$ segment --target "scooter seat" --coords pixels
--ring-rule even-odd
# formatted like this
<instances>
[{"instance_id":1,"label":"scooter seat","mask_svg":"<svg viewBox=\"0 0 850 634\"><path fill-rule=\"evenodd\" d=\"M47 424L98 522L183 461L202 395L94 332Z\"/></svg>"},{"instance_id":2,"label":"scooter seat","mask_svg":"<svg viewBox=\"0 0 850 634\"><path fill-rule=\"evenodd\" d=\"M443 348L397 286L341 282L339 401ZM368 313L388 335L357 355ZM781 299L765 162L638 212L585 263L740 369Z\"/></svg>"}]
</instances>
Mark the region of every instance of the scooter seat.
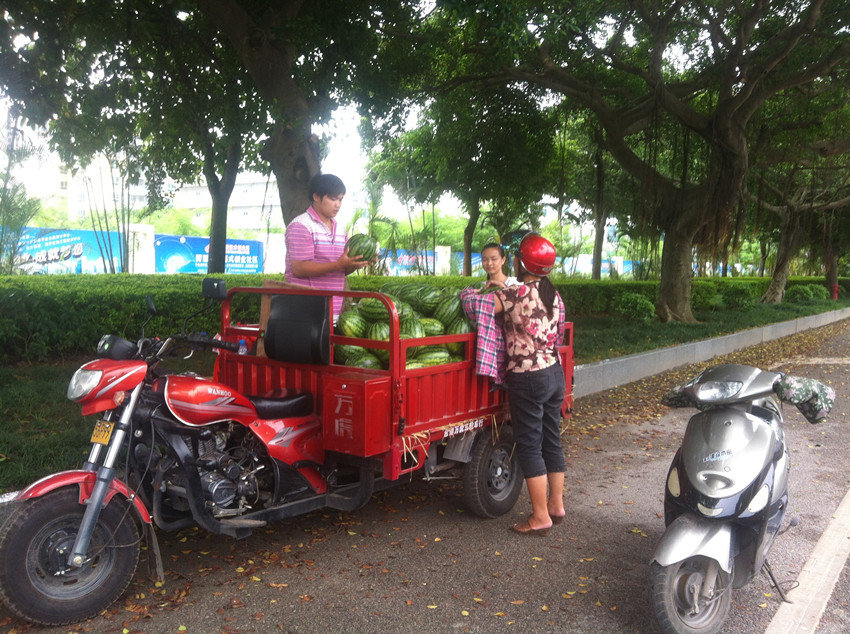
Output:
<instances>
[{"instance_id":1,"label":"scooter seat","mask_svg":"<svg viewBox=\"0 0 850 634\"><path fill-rule=\"evenodd\" d=\"M314 402L313 395L309 393L299 393L295 392L280 396L263 397L253 396L248 397L256 409L259 416L264 419L271 419L307 416L314 412Z\"/></svg>"}]
</instances>

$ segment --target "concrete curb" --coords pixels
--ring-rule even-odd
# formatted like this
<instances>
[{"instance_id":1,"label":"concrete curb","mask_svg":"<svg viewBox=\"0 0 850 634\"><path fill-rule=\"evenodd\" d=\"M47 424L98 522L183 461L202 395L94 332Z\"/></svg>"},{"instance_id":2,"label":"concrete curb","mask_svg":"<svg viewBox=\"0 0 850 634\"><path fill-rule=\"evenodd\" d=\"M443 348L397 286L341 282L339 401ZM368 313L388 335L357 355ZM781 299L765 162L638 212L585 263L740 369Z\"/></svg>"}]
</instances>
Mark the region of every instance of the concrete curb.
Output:
<instances>
[{"instance_id":1,"label":"concrete curb","mask_svg":"<svg viewBox=\"0 0 850 634\"><path fill-rule=\"evenodd\" d=\"M576 366L574 371L575 381L573 396L577 398L606 390L667 371L681 366L704 361L748 347L833 323L850 317L850 308L838 310L743 331L715 338L583 365Z\"/></svg>"},{"instance_id":2,"label":"concrete curb","mask_svg":"<svg viewBox=\"0 0 850 634\"><path fill-rule=\"evenodd\" d=\"M797 578L799 585L787 593L790 603L782 603L764 634L810 634L815 632L850 553L850 494L846 494Z\"/></svg>"}]
</instances>

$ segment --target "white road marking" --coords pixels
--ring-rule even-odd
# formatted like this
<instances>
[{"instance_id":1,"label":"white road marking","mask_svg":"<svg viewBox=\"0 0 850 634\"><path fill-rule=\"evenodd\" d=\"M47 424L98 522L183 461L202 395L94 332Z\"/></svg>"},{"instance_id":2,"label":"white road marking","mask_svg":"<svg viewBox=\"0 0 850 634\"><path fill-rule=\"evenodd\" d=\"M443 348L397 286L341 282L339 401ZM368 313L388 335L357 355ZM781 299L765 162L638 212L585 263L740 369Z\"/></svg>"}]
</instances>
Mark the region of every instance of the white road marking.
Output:
<instances>
[{"instance_id":1,"label":"white road marking","mask_svg":"<svg viewBox=\"0 0 850 634\"><path fill-rule=\"evenodd\" d=\"M803 568L797 580L799 585L787 593L790 603L783 602L764 634L811 634L815 632L850 553L850 493L847 493L840 504Z\"/></svg>"}]
</instances>

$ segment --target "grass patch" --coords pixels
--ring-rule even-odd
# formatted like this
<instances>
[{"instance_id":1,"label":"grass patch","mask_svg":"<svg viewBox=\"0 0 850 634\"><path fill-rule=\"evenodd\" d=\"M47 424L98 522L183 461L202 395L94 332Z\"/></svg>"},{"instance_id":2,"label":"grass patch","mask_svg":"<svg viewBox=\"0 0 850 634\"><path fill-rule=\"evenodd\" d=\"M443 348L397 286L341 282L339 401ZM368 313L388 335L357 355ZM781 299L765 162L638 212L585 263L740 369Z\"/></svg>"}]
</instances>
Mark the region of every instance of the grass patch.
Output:
<instances>
[{"instance_id":1,"label":"grass patch","mask_svg":"<svg viewBox=\"0 0 850 634\"><path fill-rule=\"evenodd\" d=\"M757 304L745 310L718 310L695 313L698 323L692 324L630 321L621 317L607 316L581 316L574 319L575 364L583 364L716 337L748 329L849 307L850 300L820 300L801 304L788 303L777 305Z\"/></svg>"},{"instance_id":2,"label":"grass patch","mask_svg":"<svg viewBox=\"0 0 850 634\"><path fill-rule=\"evenodd\" d=\"M54 471L79 467L87 455L92 425L82 417L79 406L67 400L66 393L68 383L79 363L67 363L30 366L0 366L0 398L3 423L0 427L0 491L18 487Z\"/></svg>"},{"instance_id":3,"label":"grass patch","mask_svg":"<svg viewBox=\"0 0 850 634\"><path fill-rule=\"evenodd\" d=\"M68 384L74 372L91 358L79 357L59 363L39 364L0 365L0 413L3 421L0 425L0 493L21 488L37 479L58 471L80 468L88 455L95 416L83 417L79 405L68 400L66 394ZM175 371L191 371L211 376L214 358L209 354L188 360L178 359L169 360L169 368Z\"/></svg>"}]
</instances>

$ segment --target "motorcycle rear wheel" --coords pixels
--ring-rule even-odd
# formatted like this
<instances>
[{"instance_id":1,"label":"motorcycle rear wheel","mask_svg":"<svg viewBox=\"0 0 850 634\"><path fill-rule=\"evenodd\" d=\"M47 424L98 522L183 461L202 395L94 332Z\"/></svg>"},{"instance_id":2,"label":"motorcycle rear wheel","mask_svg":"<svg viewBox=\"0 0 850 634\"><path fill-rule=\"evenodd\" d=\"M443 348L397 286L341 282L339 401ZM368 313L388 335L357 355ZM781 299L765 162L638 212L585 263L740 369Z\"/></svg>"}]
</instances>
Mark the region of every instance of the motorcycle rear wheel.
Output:
<instances>
[{"instance_id":1,"label":"motorcycle rear wheel","mask_svg":"<svg viewBox=\"0 0 850 634\"><path fill-rule=\"evenodd\" d=\"M515 449L512 428L504 424L499 430L499 437L494 439L492 429L486 428L478 432L478 437L475 441L470 462L466 464L463 473L463 481L465 501L471 510L478 516L484 518L494 518L505 514L513 508L522 490L523 478Z\"/></svg>"},{"instance_id":2,"label":"motorcycle rear wheel","mask_svg":"<svg viewBox=\"0 0 850 634\"><path fill-rule=\"evenodd\" d=\"M139 534L133 512L122 499L114 498L102 511L92 537L85 564L78 568L69 568L66 562L86 507L79 502L79 488L70 486L20 504L0 527L0 598L11 612L29 621L43 625L63 625L78 622L94 616L112 604L126 589L133 577L139 560Z\"/></svg>"},{"instance_id":3,"label":"motorcycle rear wheel","mask_svg":"<svg viewBox=\"0 0 850 634\"><path fill-rule=\"evenodd\" d=\"M692 589L701 587L709 562L707 558L698 556L689 558L675 564L663 566L654 561L651 566L651 600L653 612L662 631L666 634L715 634L720 631L729 613L731 605L731 575L720 570L714 586L714 599L707 601L700 598L697 603L700 612L692 614Z\"/></svg>"}]
</instances>

